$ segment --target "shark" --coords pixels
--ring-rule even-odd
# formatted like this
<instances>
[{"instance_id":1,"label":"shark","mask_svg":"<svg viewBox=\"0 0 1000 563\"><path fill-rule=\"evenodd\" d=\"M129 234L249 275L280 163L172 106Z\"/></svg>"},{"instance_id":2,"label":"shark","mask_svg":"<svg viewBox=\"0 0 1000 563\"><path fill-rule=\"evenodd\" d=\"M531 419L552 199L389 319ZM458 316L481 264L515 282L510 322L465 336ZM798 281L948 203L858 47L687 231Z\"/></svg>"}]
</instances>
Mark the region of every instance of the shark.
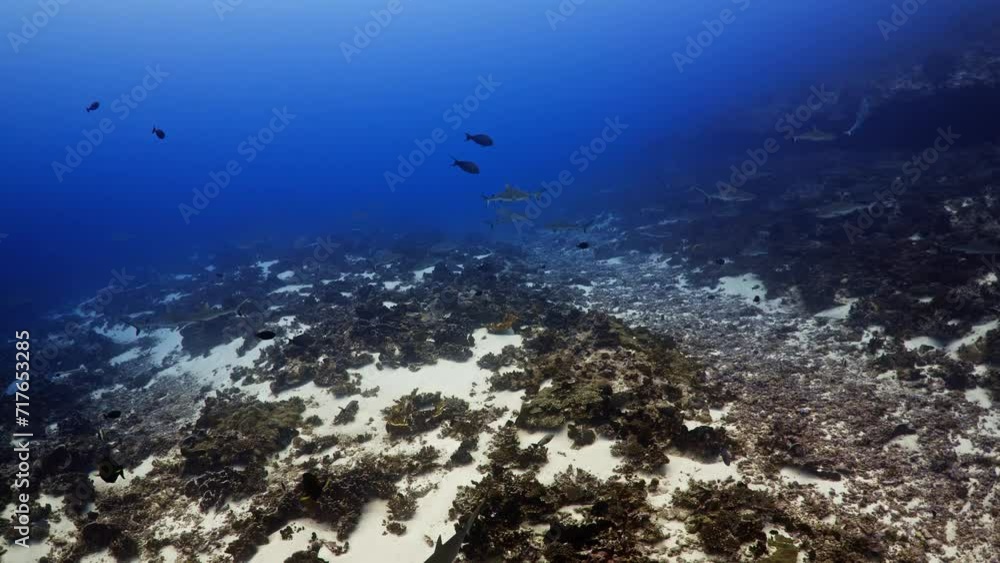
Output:
<instances>
[{"instance_id":1,"label":"shark","mask_svg":"<svg viewBox=\"0 0 1000 563\"><path fill-rule=\"evenodd\" d=\"M443 544L440 535L434 548L434 552L425 560L425 563L453 563L460 552L463 543L473 524L478 517L487 500L483 499L472 514L468 518L462 529L458 531Z\"/></svg>"},{"instance_id":2,"label":"shark","mask_svg":"<svg viewBox=\"0 0 1000 563\"><path fill-rule=\"evenodd\" d=\"M871 206L871 203L860 203L848 201L839 201L809 210L818 218L823 219L828 219L846 216L867 208Z\"/></svg>"},{"instance_id":3,"label":"shark","mask_svg":"<svg viewBox=\"0 0 1000 563\"><path fill-rule=\"evenodd\" d=\"M527 201L531 199L538 199L541 192L526 192L516 187L506 184L504 190L496 194L488 196L482 195L483 200L489 205L494 202L501 203L508 203L522 201Z\"/></svg>"},{"instance_id":4,"label":"shark","mask_svg":"<svg viewBox=\"0 0 1000 563\"><path fill-rule=\"evenodd\" d=\"M563 232L580 230L586 232L592 222L583 223L581 224L561 221L557 221L546 224L544 228L553 232Z\"/></svg>"},{"instance_id":5,"label":"shark","mask_svg":"<svg viewBox=\"0 0 1000 563\"><path fill-rule=\"evenodd\" d=\"M233 314L243 316L242 307L251 300L246 299L235 307L228 309L214 308L206 306L195 312L180 312L169 311L158 319L142 320L126 320L125 324L134 328L138 337L143 329L147 330L160 328L183 329L193 324L210 321Z\"/></svg>"},{"instance_id":6,"label":"shark","mask_svg":"<svg viewBox=\"0 0 1000 563\"><path fill-rule=\"evenodd\" d=\"M815 126L812 130L800 135L793 136L793 140L797 142L800 140L814 142L827 142L835 140L837 137L835 134L821 131Z\"/></svg>"},{"instance_id":7,"label":"shark","mask_svg":"<svg viewBox=\"0 0 1000 563\"><path fill-rule=\"evenodd\" d=\"M492 231L498 224L512 224L517 225L522 223L529 226L533 225L532 221L525 216L514 212L507 208L497 208L496 217L493 221L485 221L490 227Z\"/></svg>"},{"instance_id":8,"label":"shark","mask_svg":"<svg viewBox=\"0 0 1000 563\"><path fill-rule=\"evenodd\" d=\"M716 200L730 203L751 201L755 199L756 195L752 193L732 187L727 189L719 189L717 193L711 194L705 191L698 186L692 186L691 190L696 190L704 195L707 201Z\"/></svg>"},{"instance_id":9,"label":"shark","mask_svg":"<svg viewBox=\"0 0 1000 563\"><path fill-rule=\"evenodd\" d=\"M990 242L978 239L965 243L946 245L937 245L949 251L970 255L993 255L1000 254L1000 247Z\"/></svg>"}]
</instances>

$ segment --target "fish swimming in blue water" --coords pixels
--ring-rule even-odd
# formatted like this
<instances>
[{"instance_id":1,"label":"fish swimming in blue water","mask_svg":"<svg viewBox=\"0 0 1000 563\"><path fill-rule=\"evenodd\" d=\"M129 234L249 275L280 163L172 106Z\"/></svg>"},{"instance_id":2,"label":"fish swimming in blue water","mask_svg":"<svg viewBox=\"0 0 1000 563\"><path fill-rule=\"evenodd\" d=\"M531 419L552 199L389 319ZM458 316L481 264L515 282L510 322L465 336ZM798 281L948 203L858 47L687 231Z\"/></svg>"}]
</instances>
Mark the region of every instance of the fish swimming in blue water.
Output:
<instances>
[{"instance_id":1,"label":"fish swimming in blue water","mask_svg":"<svg viewBox=\"0 0 1000 563\"><path fill-rule=\"evenodd\" d=\"M470 174L479 174L480 170L479 166L475 162L459 160L452 156L453 162L452 166L457 166L463 171Z\"/></svg>"},{"instance_id":2,"label":"fish swimming in blue water","mask_svg":"<svg viewBox=\"0 0 1000 563\"><path fill-rule=\"evenodd\" d=\"M88 113L96 110L100 107L100 103L98 101L94 101L85 109Z\"/></svg>"},{"instance_id":3,"label":"fish swimming in blue water","mask_svg":"<svg viewBox=\"0 0 1000 563\"><path fill-rule=\"evenodd\" d=\"M484 134L472 134L466 133L466 141L470 141L470 140L479 145L485 147L493 146L494 142L492 138L488 135Z\"/></svg>"}]
</instances>

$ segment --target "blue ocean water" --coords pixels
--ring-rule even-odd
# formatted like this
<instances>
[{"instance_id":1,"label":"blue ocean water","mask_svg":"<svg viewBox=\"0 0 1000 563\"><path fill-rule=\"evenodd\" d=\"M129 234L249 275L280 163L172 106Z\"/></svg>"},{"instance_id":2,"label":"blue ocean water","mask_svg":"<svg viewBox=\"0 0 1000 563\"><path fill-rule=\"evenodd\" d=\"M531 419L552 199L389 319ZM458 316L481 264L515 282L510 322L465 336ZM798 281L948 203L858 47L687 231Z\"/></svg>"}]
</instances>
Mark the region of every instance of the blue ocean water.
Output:
<instances>
[{"instance_id":1,"label":"blue ocean water","mask_svg":"<svg viewBox=\"0 0 1000 563\"><path fill-rule=\"evenodd\" d=\"M358 232L375 240L425 230L488 236L491 214L480 198L510 183L534 190L568 171L573 181L545 212L554 220L656 203L664 187L654 179L663 167L712 166L714 156L751 145L731 115L780 92L796 94L818 84L846 84L887 60L914 61L966 29L970 8L990 3L925 1L889 39L876 22L889 18L898 2L846 0L816 2L744 0L620 1L577 0L276 2L257 0L200 0L154 1L8 0L0 9L3 116L0 225L4 328L28 326L42 314L92 296L117 273L169 269L192 255L247 241L290 241L302 235ZM580 153L616 121L625 125L593 160ZM449 155L479 163L483 173L472 177L451 166ZM491 134L496 145L484 149L464 140L464 132ZM151 134L154 125L166 132L163 141ZM101 103L97 111L84 111L93 100Z\"/></svg>"}]
</instances>

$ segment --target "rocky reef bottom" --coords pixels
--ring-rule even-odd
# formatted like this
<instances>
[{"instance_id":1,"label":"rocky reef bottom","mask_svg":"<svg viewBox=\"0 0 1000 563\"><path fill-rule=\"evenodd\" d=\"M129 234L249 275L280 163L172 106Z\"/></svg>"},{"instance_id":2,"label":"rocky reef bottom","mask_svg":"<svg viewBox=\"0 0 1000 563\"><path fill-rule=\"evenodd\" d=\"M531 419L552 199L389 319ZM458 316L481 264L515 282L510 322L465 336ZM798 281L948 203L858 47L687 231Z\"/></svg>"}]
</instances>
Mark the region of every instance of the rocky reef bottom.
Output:
<instances>
[{"instance_id":1,"label":"rocky reef bottom","mask_svg":"<svg viewBox=\"0 0 1000 563\"><path fill-rule=\"evenodd\" d=\"M427 253L384 251L372 259L346 247L325 262L304 262L307 250L293 249L268 261L197 264L194 272L150 281L96 312L82 308L50 321L37 343L60 342L58 358L36 385L46 401L38 415L29 493L31 548L7 544L3 561L424 561L473 514L461 555L469 561L987 561L1000 547L995 490L999 417L991 390L973 385L950 386L946 358L937 358L941 373L891 373L892 337L851 326L845 310L811 314L791 297L772 297L752 273L720 278L716 287L690 285L691 267L680 257L632 250L601 259L558 236L544 236L523 247L456 243ZM621 234L605 225L588 234L596 246ZM18 470L9 450L0 454L5 479ZM17 504L10 489L1 498L9 517ZM18 533L5 517L3 533L10 541ZM70 322L81 328L69 337L63 330Z\"/></svg>"}]
</instances>

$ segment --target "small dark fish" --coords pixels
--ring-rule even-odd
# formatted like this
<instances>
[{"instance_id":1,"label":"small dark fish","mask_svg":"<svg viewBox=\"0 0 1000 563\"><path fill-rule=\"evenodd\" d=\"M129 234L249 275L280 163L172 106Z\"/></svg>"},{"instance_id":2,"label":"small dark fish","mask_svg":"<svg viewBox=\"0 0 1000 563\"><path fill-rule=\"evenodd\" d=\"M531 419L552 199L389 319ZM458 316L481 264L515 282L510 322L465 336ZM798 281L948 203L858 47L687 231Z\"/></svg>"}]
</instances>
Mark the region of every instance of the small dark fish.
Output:
<instances>
[{"instance_id":1,"label":"small dark fish","mask_svg":"<svg viewBox=\"0 0 1000 563\"><path fill-rule=\"evenodd\" d=\"M456 159L452 155L453 162L452 166L456 166L465 172L471 174L479 174L480 172L478 165L473 162L469 161L464 161Z\"/></svg>"},{"instance_id":2,"label":"small dark fish","mask_svg":"<svg viewBox=\"0 0 1000 563\"><path fill-rule=\"evenodd\" d=\"M753 300L753 301L755 304L759 304L761 301L761 299L759 295L756 295Z\"/></svg>"},{"instance_id":3,"label":"small dark fish","mask_svg":"<svg viewBox=\"0 0 1000 563\"><path fill-rule=\"evenodd\" d=\"M719 258L715 260L715 263L720 266L725 264L725 259L723 258Z\"/></svg>"},{"instance_id":4,"label":"small dark fish","mask_svg":"<svg viewBox=\"0 0 1000 563\"><path fill-rule=\"evenodd\" d=\"M165 133L163 130L158 128L154 125L152 132L155 135L161 140L165 138Z\"/></svg>"},{"instance_id":5,"label":"small dark fish","mask_svg":"<svg viewBox=\"0 0 1000 563\"><path fill-rule=\"evenodd\" d=\"M264 340L269 340L273 339L276 335L275 331L267 330L263 330L256 333L257 338Z\"/></svg>"},{"instance_id":6,"label":"small dark fish","mask_svg":"<svg viewBox=\"0 0 1000 563\"><path fill-rule=\"evenodd\" d=\"M111 410L104 414L104 418L109 419L116 419L120 417L122 413L120 410Z\"/></svg>"},{"instance_id":7,"label":"small dark fish","mask_svg":"<svg viewBox=\"0 0 1000 563\"><path fill-rule=\"evenodd\" d=\"M100 103L96 101L94 101L85 109L88 113L96 110L100 107Z\"/></svg>"},{"instance_id":8,"label":"small dark fish","mask_svg":"<svg viewBox=\"0 0 1000 563\"><path fill-rule=\"evenodd\" d=\"M118 464L111 459L111 457L106 455L98 464L98 471L101 478L108 483L114 483L120 478L124 478L124 467Z\"/></svg>"},{"instance_id":9,"label":"small dark fish","mask_svg":"<svg viewBox=\"0 0 1000 563\"><path fill-rule=\"evenodd\" d=\"M475 296L478 297L483 295L483 291L481 290L476 290L474 293Z\"/></svg>"},{"instance_id":10,"label":"small dark fish","mask_svg":"<svg viewBox=\"0 0 1000 563\"><path fill-rule=\"evenodd\" d=\"M477 134L473 135L466 132L466 141L472 141L481 146L485 147L492 146L494 143L491 137L485 134Z\"/></svg>"},{"instance_id":11,"label":"small dark fish","mask_svg":"<svg viewBox=\"0 0 1000 563\"><path fill-rule=\"evenodd\" d=\"M311 472L307 472L302 475L302 488L306 497L315 500L319 499L323 492L324 487L317 476Z\"/></svg>"},{"instance_id":12,"label":"small dark fish","mask_svg":"<svg viewBox=\"0 0 1000 563\"><path fill-rule=\"evenodd\" d=\"M217 278L221 279L225 276L221 273L218 272L214 274Z\"/></svg>"},{"instance_id":13,"label":"small dark fish","mask_svg":"<svg viewBox=\"0 0 1000 563\"><path fill-rule=\"evenodd\" d=\"M717 296L714 294L709 294L707 297L707 299L712 300L716 299Z\"/></svg>"},{"instance_id":14,"label":"small dark fish","mask_svg":"<svg viewBox=\"0 0 1000 563\"><path fill-rule=\"evenodd\" d=\"M590 246L591 245L587 242L582 242L577 245L577 248L582 249L588 249Z\"/></svg>"}]
</instances>

